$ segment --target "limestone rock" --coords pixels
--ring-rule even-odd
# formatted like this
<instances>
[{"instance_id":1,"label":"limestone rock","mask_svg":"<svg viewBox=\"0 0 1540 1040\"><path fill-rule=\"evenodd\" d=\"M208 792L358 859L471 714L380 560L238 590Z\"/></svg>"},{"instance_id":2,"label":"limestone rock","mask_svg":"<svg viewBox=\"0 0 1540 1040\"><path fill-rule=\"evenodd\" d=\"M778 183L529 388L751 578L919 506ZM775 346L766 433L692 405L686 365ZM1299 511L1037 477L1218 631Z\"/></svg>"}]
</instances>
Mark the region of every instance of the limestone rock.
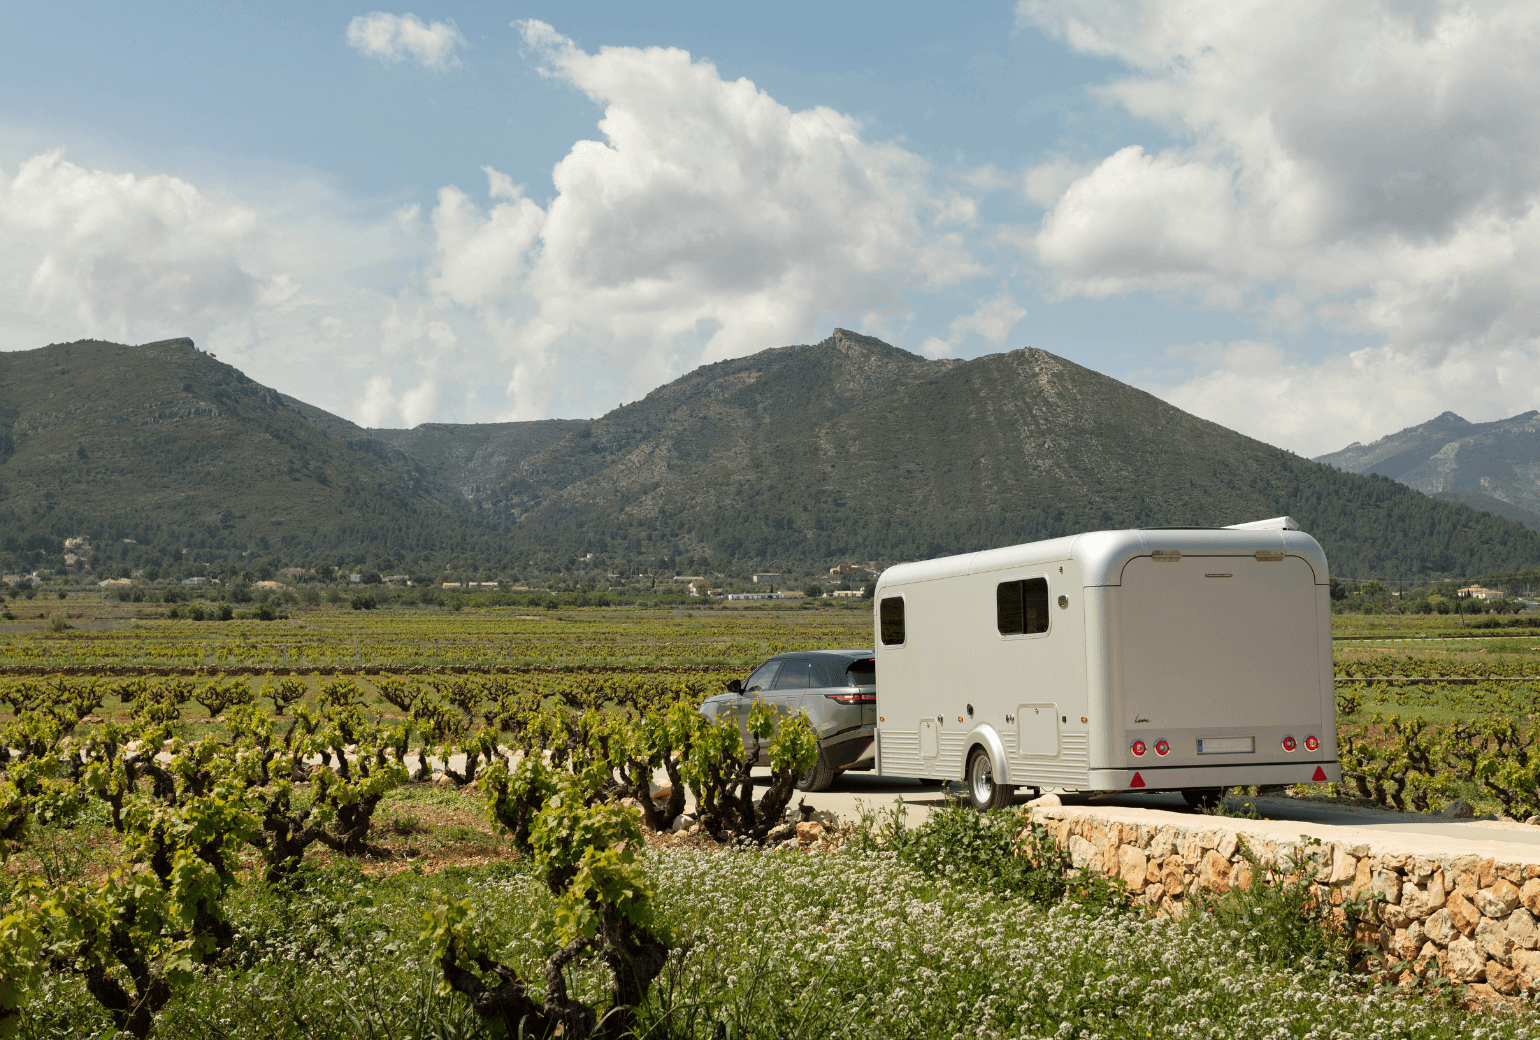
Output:
<instances>
[{"instance_id":1,"label":"limestone rock","mask_svg":"<svg viewBox=\"0 0 1540 1040\"><path fill-rule=\"evenodd\" d=\"M696 820L688 814L682 814L676 817L671 827L671 831L676 834L687 830L695 824Z\"/></svg>"},{"instance_id":2,"label":"limestone rock","mask_svg":"<svg viewBox=\"0 0 1540 1040\"><path fill-rule=\"evenodd\" d=\"M1487 959L1481 952L1476 943L1469 939L1462 938L1451 942L1446 951L1447 965L1456 978L1468 982L1473 982L1484 978Z\"/></svg>"},{"instance_id":3,"label":"limestone rock","mask_svg":"<svg viewBox=\"0 0 1540 1040\"><path fill-rule=\"evenodd\" d=\"M1477 925L1474 934L1474 940L1479 948L1489 957L1495 960L1506 962L1512 949L1512 943L1503 924L1490 918L1484 918Z\"/></svg>"},{"instance_id":4,"label":"limestone rock","mask_svg":"<svg viewBox=\"0 0 1540 1040\"><path fill-rule=\"evenodd\" d=\"M1036 808L1047 808L1062 807L1062 801L1058 795L1050 793L1041 795L1026 802L1026 806Z\"/></svg>"},{"instance_id":5,"label":"limestone rock","mask_svg":"<svg viewBox=\"0 0 1540 1040\"><path fill-rule=\"evenodd\" d=\"M1402 911L1414 919L1423 919L1442 906L1445 901L1441 890L1426 890L1408 881L1403 885L1400 903Z\"/></svg>"},{"instance_id":6,"label":"limestone rock","mask_svg":"<svg viewBox=\"0 0 1540 1040\"><path fill-rule=\"evenodd\" d=\"M824 835L825 829L821 823L813 821L796 824L795 830L798 841L804 844L816 841Z\"/></svg>"},{"instance_id":7,"label":"limestone rock","mask_svg":"<svg viewBox=\"0 0 1540 1040\"><path fill-rule=\"evenodd\" d=\"M1243 860L1234 866L1230 878L1230 884L1233 889L1250 890L1254 878L1253 868L1250 862Z\"/></svg>"},{"instance_id":8,"label":"limestone rock","mask_svg":"<svg viewBox=\"0 0 1540 1040\"><path fill-rule=\"evenodd\" d=\"M1335 847L1332 873L1327 881L1331 884L1339 884L1355 877L1358 871L1358 860L1349 853L1344 846Z\"/></svg>"},{"instance_id":9,"label":"limestone rock","mask_svg":"<svg viewBox=\"0 0 1540 1040\"><path fill-rule=\"evenodd\" d=\"M1472 898L1480 888L1480 870L1478 857L1470 855L1457 858L1451 863L1452 881L1454 889L1467 899Z\"/></svg>"},{"instance_id":10,"label":"limestone rock","mask_svg":"<svg viewBox=\"0 0 1540 1040\"><path fill-rule=\"evenodd\" d=\"M797 825L790 823L782 823L771 829L766 836L767 843L774 844L779 844L795 840L796 836Z\"/></svg>"},{"instance_id":11,"label":"limestone rock","mask_svg":"<svg viewBox=\"0 0 1540 1040\"><path fill-rule=\"evenodd\" d=\"M1217 893L1225 891L1229 886L1229 879L1232 867L1229 860L1212 850L1206 851L1198 870L1198 884L1209 891Z\"/></svg>"},{"instance_id":12,"label":"limestone rock","mask_svg":"<svg viewBox=\"0 0 1540 1040\"><path fill-rule=\"evenodd\" d=\"M1506 919L1504 923L1508 934L1515 946L1527 949L1534 949L1540 945L1540 928L1529 911L1521 907L1514 910Z\"/></svg>"},{"instance_id":13,"label":"limestone rock","mask_svg":"<svg viewBox=\"0 0 1540 1040\"><path fill-rule=\"evenodd\" d=\"M1145 854L1141 849L1131 845L1123 845L1119 853L1119 877L1131 890L1138 891L1144 885L1148 862Z\"/></svg>"},{"instance_id":14,"label":"limestone rock","mask_svg":"<svg viewBox=\"0 0 1540 1040\"><path fill-rule=\"evenodd\" d=\"M1475 814L1473 805L1464 799L1455 799L1446 805L1442 811L1441 815L1447 818L1464 819L1472 818Z\"/></svg>"},{"instance_id":15,"label":"limestone rock","mask_svg":"<svg viewBox=\"0 0 1540 1040\"><path fill-rule=\"evenodd\" d=\"M1374 872L1371 883L1371 890L1374 897L1386 903L1399 904L1403 888L1403 883L1399 874L1385 869L1381 869Z\"/></svg>"},{"instance_id":16,"label":"limestone rock","mask_svg":"<svg viewBox=\"0 0 1540 1040\"><path fill-rule=\"evenodd\" d=\"M1519 904L1519 889L1507 880L1499 878L1493 881L1491 887L1478 891L1473 901L1482 914L1491 918L1504 918Z\"/></svg>"},{"instance_id":17,"label":"limestone rock","mask_svg":"<svg viewBox=\"0 0 1540 1040\"><path fill-rule=\"evenodd\" d=\"M1520 901L1532 915L1540 916L1540 878L1532 878L1525 881L1520 890Z\"/></svg>"},{"instance_id":18,"label":"limestone rock","mask_svg":"<svg viewBox=\"0 0 1540 1040\"><path fill-rule=\"evenodd\" d=\"M1529 989L1540 988L1540 952L1524 949L1515 949L1511 956L1511 966L1518 974L1524 988Z\"/></svg>"},{"instance_id":19,"label":"limestone rock","mask_svg":"<svg viewBox=\"0 0 1540 1040\"><path fill-rule=\"evenodd\" d=\"M1451 923L1460 932L1465 935L1469 935L1474 929L1481 918L1481 914L1470 901L1457 891L1448 898L1445 905Z\"/></svg>"},{"instance_id":20,"label":"limestone rock","mask_svg":"<svg viewBox=\"0 0 1540 1040\"><path fill-rule=\"evenodd\" d=\"M1221 856L1228 860L1233 859L1239 846L1239 839L1235 833L1226 833L1219 838L1214 850Z\"/></svg>"},{"instance_id":21,"label":"limestone rock","mask_svg":"<svg viewBox=\"0 0 1540 1040\"><path fill-rule=\"evenodd\" d=\"M1441 946L1446 946L1460 936L1460 931L1451 923L1448 909L1441 908L1430 916L1424 924L1425 933L1430 940Z\"/></svg>"},{"instance_id":22,"label":"limestone rock","mask_svg":"<svg viewBox=\"0 0 1540 1040\"><path fill-rule=\"evenodd\" d=\"M1507 967L1495 960L1490 960L1486 966L1486 978L1489 985L1500 994L1512 994L1518 991L1520 982L1519 973Z\"/></svg>"},{"instance_id":23,"label":"limestone rock","mask_svg":"<svg viewBox=\"0 0 1540 1040\"><path fill-rule=\"evenodd\" d=\"M1068 844L1071 864L1074 868L1090 870L1094 872L1099 869L1101 857L1096 847L1089 841L1079 835L1071 836Z\"/></svg>"}]
</instances>

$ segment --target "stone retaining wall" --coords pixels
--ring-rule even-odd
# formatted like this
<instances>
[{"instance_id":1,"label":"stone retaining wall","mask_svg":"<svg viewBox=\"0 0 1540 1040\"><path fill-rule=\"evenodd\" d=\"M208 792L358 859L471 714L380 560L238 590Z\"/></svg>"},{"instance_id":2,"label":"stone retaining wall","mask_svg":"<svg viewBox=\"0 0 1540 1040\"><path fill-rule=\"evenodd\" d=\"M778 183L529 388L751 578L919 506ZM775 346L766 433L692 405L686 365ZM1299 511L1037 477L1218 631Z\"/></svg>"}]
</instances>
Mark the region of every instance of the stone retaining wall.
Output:
<instances>
[{"instance_id":1,"label":"stone retaining wall","mask_svg":"<svg viewBox=\"0 0 1540 1040\"><path fill-rule=\"evenodd\" d=\"M1073 867L1122 880L1142 902L1179 917L1197 891L1218 893L1255 884L1254 867L1240 850L1243 839L1268 877L1306 876L1320 897L1339 907L1345 900L1366 899L1371 903L1371 923L1361 927L1360 935L1370 945L1399 960L1420 961L1452 979L1471 984L1474 993L1540 990L1540 848L1531 862L1506 861L1496 856L1395 850L1396 841L1350 844L1287 832L1316 829L1297 824L1259 823L1230 818L1063 807L1033 807L1027 811L1068 849Z\"/></svg>"}]
</instances>

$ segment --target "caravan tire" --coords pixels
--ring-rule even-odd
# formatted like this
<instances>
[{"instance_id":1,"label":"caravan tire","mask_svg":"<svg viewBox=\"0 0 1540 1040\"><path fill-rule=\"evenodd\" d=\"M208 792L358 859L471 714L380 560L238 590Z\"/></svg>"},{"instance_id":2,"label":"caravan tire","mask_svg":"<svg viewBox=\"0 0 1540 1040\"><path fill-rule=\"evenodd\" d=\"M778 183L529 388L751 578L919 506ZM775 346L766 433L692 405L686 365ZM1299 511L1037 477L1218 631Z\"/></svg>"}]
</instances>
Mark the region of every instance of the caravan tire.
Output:
<instances>
[{"instance_id":1,"label":"caravan tire","mask_svg":"<svg viewBox=\"0 0 1540 1040\"><path fill-rule=\"evenodd\" d=\"M837 773L830 765L820 746L815 764L798 775L796 786L799 790L806 792L819 792L828 790L832 785Z\"/></svg>"},{"instance_id":2,"label":"caravan tire","mask_svg":"<svg viewBox=\"0 0 1540 1040\"><path fill-rule=\"evenodd\" d=\"M1015 791L1014 787L999 784L994 781L989 757L983 748L975 748L969 760L966 781L970 803L978 812L1006 808L1013 802Z\"/></svg>"}]
</instances>

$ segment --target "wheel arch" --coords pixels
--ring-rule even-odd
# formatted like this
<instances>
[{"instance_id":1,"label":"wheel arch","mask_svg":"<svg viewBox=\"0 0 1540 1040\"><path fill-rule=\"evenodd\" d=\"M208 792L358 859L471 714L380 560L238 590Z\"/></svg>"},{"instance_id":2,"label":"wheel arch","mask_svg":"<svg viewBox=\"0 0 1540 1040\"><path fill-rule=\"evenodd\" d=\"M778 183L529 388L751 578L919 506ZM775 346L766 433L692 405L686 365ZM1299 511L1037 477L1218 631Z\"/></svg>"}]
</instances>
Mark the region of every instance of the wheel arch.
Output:
<instances>
[{"instance_id":1,"label":"wheel arch","mask_svg":"<svg viewBox=\"0 0 1540 1040\"><path fill-rule=\"evenodd\" d=\"M982 749L990 758L991 771L996 783L1008 786L1015 786L1010 774L1009 765L1000 735L993 727L987 724L983 724L974 728L965 741L965 752L962 759L962 780L966 781L968 766L976 749Z\"/></svg>"}]
</instances>

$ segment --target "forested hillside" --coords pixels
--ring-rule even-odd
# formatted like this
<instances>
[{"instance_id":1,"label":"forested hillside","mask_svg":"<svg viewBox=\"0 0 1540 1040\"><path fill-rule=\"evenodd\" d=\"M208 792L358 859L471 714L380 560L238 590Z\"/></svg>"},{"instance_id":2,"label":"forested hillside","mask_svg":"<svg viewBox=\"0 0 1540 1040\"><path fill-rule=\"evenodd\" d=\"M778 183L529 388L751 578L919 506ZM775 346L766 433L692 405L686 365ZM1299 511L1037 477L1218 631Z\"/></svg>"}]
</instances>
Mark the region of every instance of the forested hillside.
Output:
<instances>
[{"instance_id":1,"label":"forested hillside","mask_svg":"<svg viewBox=\"0 0 1540 1040\"><path fill-rule=\"evenodd\" d=\"M495 572L562 572L590 554L611 569L683 566L815 568L842 561L884 564L1100 528L1221 525L1288 513L1321 540L1339 576L1414 579L1519 570L1540 565L1540 535L1508 520L1427 496L1388 479L1341 472L1229 431L1117 381L1041 351L1021 350L965 361L935 361L838 329L829 339L702 367L599 419L368 430L256 383L181 339L134 347L90 341L0 355L0 563L10 570L63 565L63 539L83 534L100 548L99 560L182 562L264 558L270 566L327 564L416 571L471 566Z\"/></svg>"}]
</instances>

